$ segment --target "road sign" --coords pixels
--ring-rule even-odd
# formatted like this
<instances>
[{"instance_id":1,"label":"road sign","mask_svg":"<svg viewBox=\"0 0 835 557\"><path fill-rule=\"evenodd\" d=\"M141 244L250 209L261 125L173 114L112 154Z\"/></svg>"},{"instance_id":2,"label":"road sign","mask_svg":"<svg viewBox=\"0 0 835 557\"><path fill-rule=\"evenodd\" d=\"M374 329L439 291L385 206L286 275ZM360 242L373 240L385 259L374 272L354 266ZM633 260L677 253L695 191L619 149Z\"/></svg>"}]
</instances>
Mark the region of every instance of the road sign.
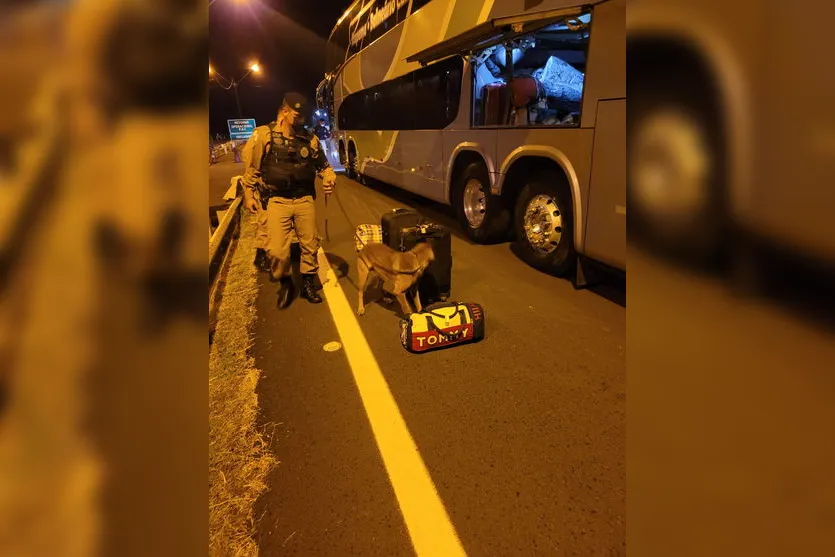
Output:
<instances>
[{"instance_id":1,"label":"road sign","mask_svg":"<svg viewBox=\"0 0 835 557\"><path fill-rule=\"evenodd\" d=\"M231 140L244 140L249 139L256 127L255 119L230 119L228 123L229 132Z\"/></svg>"}]
</instances>

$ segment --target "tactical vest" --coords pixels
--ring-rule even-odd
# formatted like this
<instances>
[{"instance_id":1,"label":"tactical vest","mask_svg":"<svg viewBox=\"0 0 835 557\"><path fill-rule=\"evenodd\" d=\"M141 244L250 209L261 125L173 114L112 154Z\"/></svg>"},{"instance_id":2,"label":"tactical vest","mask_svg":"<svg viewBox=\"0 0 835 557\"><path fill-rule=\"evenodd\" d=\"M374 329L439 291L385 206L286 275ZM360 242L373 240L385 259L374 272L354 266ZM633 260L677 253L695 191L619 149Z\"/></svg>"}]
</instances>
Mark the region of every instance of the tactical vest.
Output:
<instances>
[{"instance_id":1,"label":"tactical vest","mask_svg":"<svg viewBox=\"0 0 835 557\"><path fill-rule=\"evenodd\" d=\"M313 149L309 146L312 138L300 135L288 138L275 129L274 125L269 127L271 134L270 139L266 146L265 151L261 164L261 171L264 182L273 194L278 196L294 198L310 195L315 196L315 183L316 171L314 165L314 156Z\"/></svg>"}]
</instances>

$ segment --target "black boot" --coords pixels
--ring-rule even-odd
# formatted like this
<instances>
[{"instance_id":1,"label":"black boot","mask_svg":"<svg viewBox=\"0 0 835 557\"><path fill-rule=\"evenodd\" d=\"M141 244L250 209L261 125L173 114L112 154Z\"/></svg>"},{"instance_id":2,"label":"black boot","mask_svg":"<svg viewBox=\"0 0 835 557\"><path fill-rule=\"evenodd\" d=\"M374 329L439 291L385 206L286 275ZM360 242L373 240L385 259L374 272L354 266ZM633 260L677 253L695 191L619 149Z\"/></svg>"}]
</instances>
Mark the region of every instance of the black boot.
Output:
<instances>
[{"instance_id":1,"label":"black boot","mask_svg":"<svg viewBox=\"0 0 835 557\"><path fill-rule=\"evenodd\" d=\"M303 275L302 297L306 299L311 303L317 304L323 301L317 292L316 279L315 281L316 276L312 273Z\"/></svg>"},{"instance_id":2,"label":"black boot","mask_svg":"<svg viewBox=\"0 0 835 557\"><path fill-rule=\"evenodd\" d=\"M286 309L292 301L295 295L295 287L292 280L292 277L284 277L280 279L280 284L278 292L278 301L277 301L279 309Z\"/></svg>"},{"instance_id":3,"label":"black boot","mask_svg":"<svg viewBox=\"0 0 835 557\"><path fill-rule=\"evenodd\" d=\"M270 272L270 262L265 250L261 248L257 248L254 263L255 267L260 271L265 272Z\"/></svg>"}]
</instances>

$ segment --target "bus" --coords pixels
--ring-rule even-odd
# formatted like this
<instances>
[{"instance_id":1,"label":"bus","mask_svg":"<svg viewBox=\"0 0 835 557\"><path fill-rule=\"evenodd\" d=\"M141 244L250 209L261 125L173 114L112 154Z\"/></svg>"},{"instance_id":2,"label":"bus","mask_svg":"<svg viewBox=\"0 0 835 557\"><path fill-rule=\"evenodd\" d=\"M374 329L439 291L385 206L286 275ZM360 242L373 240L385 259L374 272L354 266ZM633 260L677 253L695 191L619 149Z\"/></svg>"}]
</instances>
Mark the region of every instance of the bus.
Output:
<instances>
[{"instance_id":1,"label":"bus","mask_svg":"<svg viewBox=\"0 0 835 557\"><path fill-rule=\"evenodd\" d=\"M582 263L589 259L624 272L626 264L626 123L625 0L596 0L580 5L574 0L359 0L351 4L335 25L328 41L327 73L316 95L333 116L333 135L340 158L352 178L369 177L452 207L467 237L475 243L494 243L514 238L521 258L537 269L582 281Z\"/></svg>"}]
</instances>

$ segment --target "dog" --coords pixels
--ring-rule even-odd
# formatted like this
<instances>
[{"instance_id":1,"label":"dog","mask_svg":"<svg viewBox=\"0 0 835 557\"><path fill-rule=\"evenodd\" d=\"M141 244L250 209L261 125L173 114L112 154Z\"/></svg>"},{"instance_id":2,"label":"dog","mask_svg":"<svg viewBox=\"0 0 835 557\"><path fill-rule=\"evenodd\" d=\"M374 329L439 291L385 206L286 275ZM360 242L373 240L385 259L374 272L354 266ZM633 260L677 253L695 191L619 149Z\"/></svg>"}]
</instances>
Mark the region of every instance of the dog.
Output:
<instances>
[{"instance_id":1,"label":"dog","mask_svg":"<svg viewBox=\"0 0 835 557\"><path fill-rule=\"evenodd\" d=\"M405 316L413 313L405 294L412 292L416 312L423 311L417 286L419 280L429 265L436 259L431 246L427 243L421 242L409 251L399 252L383 244L374 243L366 245L358 254L357 264L359 281L358 288L359 289L357 314L361 316L365 314L364 294L369 284L369 279L373 274L381 279L383 283L383 290L388 292L395 296Z\"/></svg>"}]
</instances>

